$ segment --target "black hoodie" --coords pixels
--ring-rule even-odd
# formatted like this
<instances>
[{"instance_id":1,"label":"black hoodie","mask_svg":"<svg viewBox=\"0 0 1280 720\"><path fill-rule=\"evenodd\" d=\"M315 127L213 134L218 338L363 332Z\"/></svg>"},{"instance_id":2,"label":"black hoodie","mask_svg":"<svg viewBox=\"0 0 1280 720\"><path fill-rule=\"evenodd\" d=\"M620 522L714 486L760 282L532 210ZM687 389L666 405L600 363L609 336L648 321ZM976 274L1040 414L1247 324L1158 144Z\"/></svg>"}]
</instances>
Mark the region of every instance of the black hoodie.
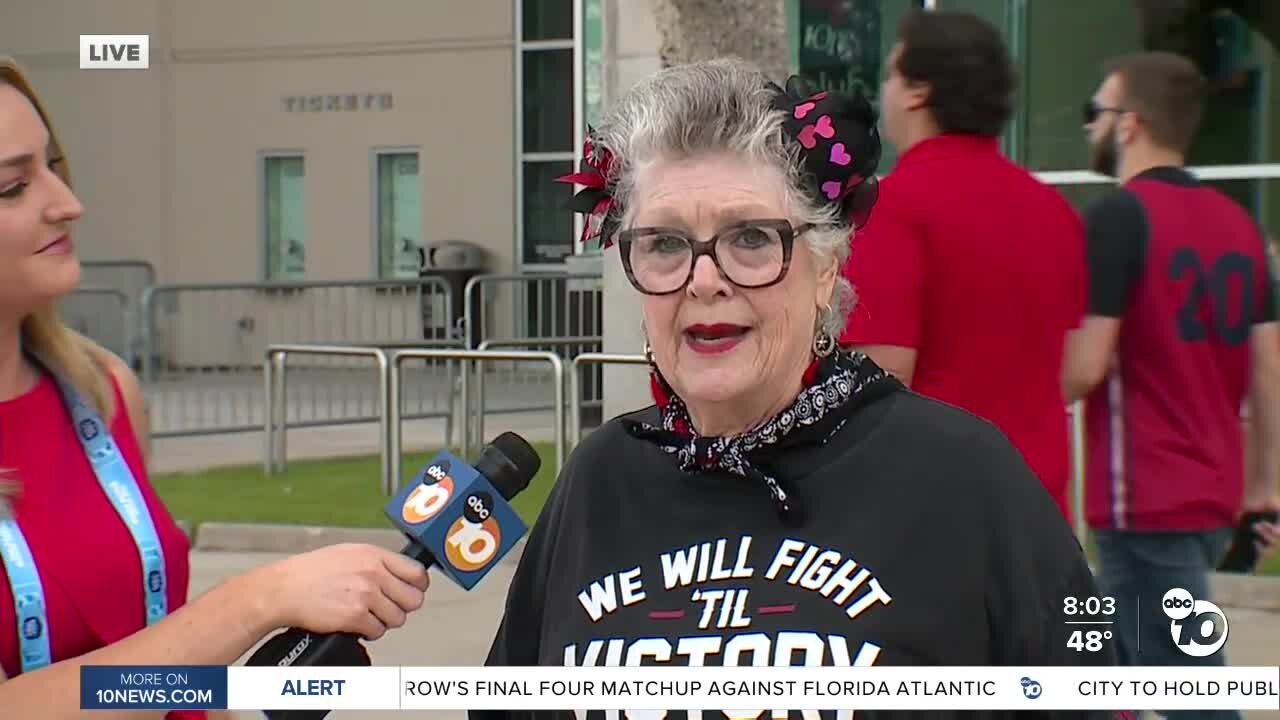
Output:
<instances>
[{"instance_id":1,"label":"black hoodie","mask_svg":"<svg viewBox=\"0 0 1280 720\"><path fill-rule=\"evenodd\" d=\"M655 407L607 422L572 453L530 537L509 591L506 608L487 665L1020 665L1113 665L1111 647L1094 653L1070 649L1063 599L1099 596L1085 556L1053 500L1010 442L994 426L954 407L900 389L863 402L826 444L789 448L769 465L805 507L802 526L784 524L765 491L742 478L719 472L684 473L673 456L625 429L636 420L658 424ZM904 713L858 712L855 717L902 717ZM496 719L532 713L474 713ZM683 718L685 711L673 709L666 718ZM1051 714L1084 718L1088 712Z\"/></svg>"}]
</instances>

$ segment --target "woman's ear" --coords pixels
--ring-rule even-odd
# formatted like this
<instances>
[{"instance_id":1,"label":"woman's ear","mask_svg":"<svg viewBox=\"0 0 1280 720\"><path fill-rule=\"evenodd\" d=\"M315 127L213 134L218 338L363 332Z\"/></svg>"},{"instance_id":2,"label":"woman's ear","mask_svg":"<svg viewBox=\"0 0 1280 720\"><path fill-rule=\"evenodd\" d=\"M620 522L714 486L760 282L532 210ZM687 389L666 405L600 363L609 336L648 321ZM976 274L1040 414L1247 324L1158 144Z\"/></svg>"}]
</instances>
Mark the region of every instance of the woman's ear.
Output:
<instances>
[{"instance_id":1,"label":"woman's ear","mask_svg":"<svg viewBox=\"0 0 1280 720\"><path fill-rule=\"evenodd\" d=\"M841 269L837 260L833 257L830 261L822 265L817 274L815 290L815 303L818 308L822 308L832 303L834 299L834 288Z\"/></svg>"}]
</instances>

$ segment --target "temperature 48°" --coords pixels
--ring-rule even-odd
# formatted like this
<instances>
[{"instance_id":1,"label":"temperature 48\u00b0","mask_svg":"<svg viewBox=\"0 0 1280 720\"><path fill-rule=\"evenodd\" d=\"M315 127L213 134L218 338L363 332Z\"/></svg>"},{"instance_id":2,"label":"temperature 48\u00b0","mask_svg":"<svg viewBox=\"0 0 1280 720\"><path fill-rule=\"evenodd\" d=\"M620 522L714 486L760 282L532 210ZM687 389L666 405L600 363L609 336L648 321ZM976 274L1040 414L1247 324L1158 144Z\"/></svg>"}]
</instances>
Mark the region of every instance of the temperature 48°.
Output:
<instances>
[{"instance_id":1,"label":"temperature 48\u00b0","mask_svg":"<svg viewBox=\"0 0 1280 720\"><path fill-rule=\"evenodd\" d=\"M1103 641L1112 639L1114 633L1110 630L1074 630L1067 641L1067 647L1078 652L1099 652L1103 647Z\"/></svg>"}]
</instances>

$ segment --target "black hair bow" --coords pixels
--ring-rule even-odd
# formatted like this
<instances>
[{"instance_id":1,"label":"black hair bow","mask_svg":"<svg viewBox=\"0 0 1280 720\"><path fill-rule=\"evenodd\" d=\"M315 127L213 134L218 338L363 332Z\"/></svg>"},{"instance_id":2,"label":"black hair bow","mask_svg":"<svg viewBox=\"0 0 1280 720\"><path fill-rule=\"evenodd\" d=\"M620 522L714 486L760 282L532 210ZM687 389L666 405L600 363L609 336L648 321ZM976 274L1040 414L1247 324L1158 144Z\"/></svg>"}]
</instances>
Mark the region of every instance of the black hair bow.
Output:
<instances>
[{"instance_id":1,"label":"black hair bow","mask_svg":"<svg viewBox=\"0 0 1280 720\"><path fill-rule=\"evenodd\" d=\"M788 113L782 127L788 138L798 144L809 191L818 204L838 204L842 215L857 229L865 224L878 197L878 181L875 174L881 156L881 145L875 111L862 93L856 90L851 94L815 90L809 81L799 76L790 76L784 89L773 83L769 84L776 94L773 107Z\"/></svg>"}]
</instances>

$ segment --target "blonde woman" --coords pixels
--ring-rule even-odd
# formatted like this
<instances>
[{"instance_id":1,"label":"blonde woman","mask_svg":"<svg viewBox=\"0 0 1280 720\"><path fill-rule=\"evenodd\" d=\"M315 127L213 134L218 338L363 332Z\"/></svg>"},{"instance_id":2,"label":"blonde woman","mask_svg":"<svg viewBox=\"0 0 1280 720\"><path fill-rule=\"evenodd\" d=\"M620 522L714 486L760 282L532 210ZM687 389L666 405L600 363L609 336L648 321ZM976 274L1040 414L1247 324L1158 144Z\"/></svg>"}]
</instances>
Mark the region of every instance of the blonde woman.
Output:
<instances>
[{"instance_id":1,"label":"blonde woman","mask_svg":"<svg viewBox=\"0 0 1280 720\"><path fill-rule=\"evenodd\" d=\"M120 359L61 324L54 304L78 285L80 274L71 228L83 211L70 186L67 163L46 112L14 62L0 58L0 475L0 680L0 717L79 718L79 665L84 664L231 664L274 629L295 626L318 632L355 632L372 639L403 623L407 613L419 608L428 582L425 568L414 560L370 546L335 546L266 566L231 580L187 605L189 543L151 487L146 470L148 423L138 379ZM163 713L121 713L116 718L159 718ZM172 712L167 717L201 717L204 713Z\"/></svg>"}]
</instances>

